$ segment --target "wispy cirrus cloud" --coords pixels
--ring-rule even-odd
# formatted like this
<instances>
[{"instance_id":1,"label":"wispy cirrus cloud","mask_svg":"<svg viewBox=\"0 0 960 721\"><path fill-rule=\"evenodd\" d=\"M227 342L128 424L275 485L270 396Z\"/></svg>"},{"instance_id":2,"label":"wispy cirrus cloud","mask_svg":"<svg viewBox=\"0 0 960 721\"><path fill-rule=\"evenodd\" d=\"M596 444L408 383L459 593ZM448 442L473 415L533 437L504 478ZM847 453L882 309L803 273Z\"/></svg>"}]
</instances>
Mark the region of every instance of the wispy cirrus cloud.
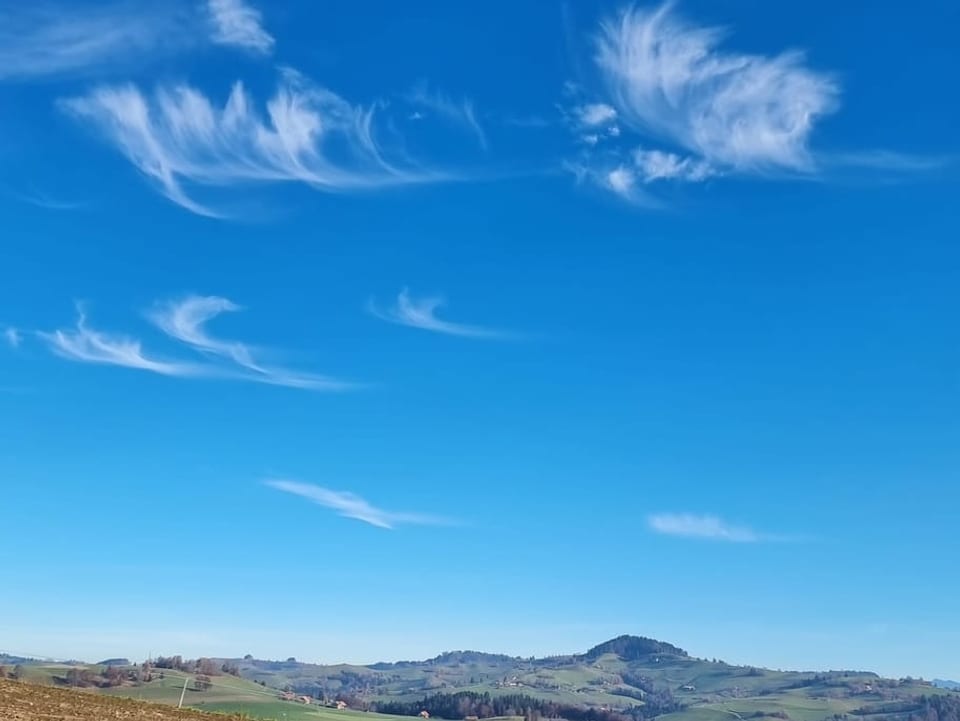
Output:
<instances>
[{"instance_id":1,"label":"wispy cirrus cloud","mask_svg":"<svg viewBox=\"0 0 960 721\"><path fill-rule=\"evenodd\" d=\"M316 504L334 511L340 516L360 521L379 528L392 529L399 525L456 525L453 521L441 517L419 513L389 511L378 507L354 493L334 490L311 484L286 480L269 480L264 483L272 488L304 498Z\"/></svg>"},{"instance_id":2,"label":"wispy cirrus cloud","mask_svg":"<svg viewBox=\"0 0 960 721\"><path fill-rule=\"evenodd\" d=\"M170 337L207 356L207 361L201 362L164 358L145 351L139 338L96 330L88 325L85 312L79 307L76 325L72 328L37 333L54 354L71 361L124 367L173 377L221 379L252 382L310 390L331 391L345 390L356 386L347 382L321 375L293 371L254 361L254 350L242 342L216 340L205 331L204 323L227 310L239 310L239 306L224 298L191 296L183 300L159 305L149 314L154 323Z\"/></svg>"},{"instance_id":3,"label":"wispy cirrus cloud","mask_svg":"<svg viewBox=\"0 0 960 721\"><path fill-rule=\"evenodd\" d=\"M780 178L811 177L839 165L904 173L928 170L941 166L944 160L880 150L842 153L813 152L810 141L820 120L839 109L841 88L833 74L811 68L804 54L793 50L767 56L742 52L727 47L728 30L695 24L678 14L675 1L652 7L631 6L602 22L595 43L595 64L603 83L595 101L583 102L584 88L568 83L568 93L575 96L566 116L583 149L578 161L567 163L578 175L633 201L653 205L648 186L664 182L698 183L714 178L745 176ZM606 126L611 132L597 132Z\"/></svg>"},{"instance_id":4,"label":"wispy cirrus cloud","mask_svg":"<svg viewBox=\"0 0 960 721\"><path fill-rule=\"evenodd\" d=\"M466 98L455 99L445 94L435 90L431 90L425 82L421 82L406 96L406 100L415 107L435 114L448 121L462 126L475 137L478 143L484 150L488 149L489 145L486 133L479 121L472 101ZM422 119L423 114L417 111Z\"/></svg>"},{"instance_id":5,"label":"wispy cirrus cloud","mask_svg":"<svg viewBox=\"0 0 960 721\"><path fill-rule=\"evenodd\" d=\"M207 322L223 313L238 311L242 308L228 299L216 296L189 296L181 300L164 302L149 313L148 317L163 331L171 337L201 351L228 358L241 366L258 372L262 368L254 362L251 351L247 345L239 342L218 340L208 335L205 326Z\"/></svg>"},{"instance_id":6,"label":"wispy cirrus cloud","mask_svg":"<svg viewBox=\"0 0 960 721\"><path fill-rule=\"evenodd\" d=\"M368 304L368 309L374 316L392 323L450 335L478 338L504 338L511 334L496 329L447 321L437 317L436 312L445 302L442 297L436 296L414 299L407 288L403 288L393 304L381 310L372 299Z\"/></svg>"},{"instance_id":7,"label":"wispy cirrus cloud","mask_svg":"<svg viewBox=\"0 0 960 721\"><path fill-rule=\"evenodd\" d=\"M693 182L700 182L718 173L708 161L687 157L682 157L676 154L658 150L649 150L639 147L634 151L633 158L637 171L646 183L658 180L683 180Z\"/></svg>"},{"instance_id":8,"label":"wispy cirrus cloud","mask_svg":"<svg viewBox=\"0 0 960 721\"><path fill-rule=\"evenodd\" d=\"M801 53L785 52L775 56L748 54L719 47L727 34L720 28L693 25L675 13L671 2L654 9L630 8L602 24L595 57L620 118L634 130L681 148L710 164L747 172L774 170L810 171L815 165L807 146L816 120L838 108L839 84L828 74L810 69Z\"/></svg>"},{"instance_id":9,"label":"wispy cirrus cloud","mask_svg":"<svg viewBox=\"0 0 960 721\"><path fill-rule=\"evenodd\" d=\"M166 0L162 2L147 0L118 0L81 4L64 0L37 0L33 2L0 2L0 80L24 80L120 69L129 70L131 65L213 43L241 48L259 54L270 54L275 40L262 26L261 13L243 0Z\"/></svg>"},{"instance_id":10,"label":"wispy cirrus cloud","mask_svg":"<svg viewBox=\"0 0 960 721\"><path fill-rule=\"evenodd\" d=\"M18 348L22 341L22 333L15 327L9 326L4 329L3 336L8 345L13 348Z\"/></svg>"},{"instance_id":11,"label":"wispy cirrus cloud","mask_svg":"<svg viewBox=\"0 0 960 721\"><path fill-rule=\"evenodd\" d=\"M46 210L60 211L64 212L82 210L90 204L84 201L70 200L55 196L28 183L22 184L9 183L0 185L0 194L20 202L25 203Z\"/></svg>"},{"instance_id":12,"label":"wispy cirrus cloud","mask_svg":"<svg viewBox=\"0 0 960 721\"><path fill-rule=\"evenodd\" d=\"M369 190L386 186L443 180L450 177L407 162L389 161L374 132L375 107L354 106L330 90L314 85L298 72L283 70L278 88L262 114L241 82L235 84L222 108L198 89L185 85L160 88L150 97L134 85L102 86L85 95L66 100L61 104L73 116L93 126L169 199L192 212L217 218L223 214L194 199L191 191L198 187L228 188L251 183L301 183L326 192Z\"/></svg>"},{"instance_id":13,"label":"wispy cirrus cloud","mask_svg":"<svg viewBox=\"0 0 960 721\"><path fill-rule=\"evenodd\" d=\"M135 0L116 0L109 2L79 5L72 2L48 0L32 2L10 2L0 4L0 80L23 80L77 73L129 64L154 54L172 52L196 42L191 20L193 14L188 6L178 0L160 3Z\"/></svg>"},{"instance_id":14,"label":"wispy cirrus cloud","mask_svg":"<svg viewBox=\"0 0 960 721\"><path fill-rule=\"evenodd\" d=\"M38 336L45 341L54 353L65 359L89 363L120 366L147 371L167 376L188 377L196 377L207 374L206 370L196 364L169 361L147 355L144 351L140 340L123 335L106 333L92 329L87 325L85 312L78 307L78 317L75 328L69 329L60 329L50 332L39 332Z\"/></svg>"},{"instance_id":15,"label":"wispy cirrus cloud","mask_svg":"<svg viewBox=\"0 0 960 721\"><path fill-rule=\"evenodd\" d=\"M180 300L166 302L158 306L147 315L164 333L200 352L231 361L243 371L241 377L263 383L299 388L323 390L335 390L347 388L350 384L329 377L292 371L288 369L267 365L255 359L255 349L243 342L215 338L208 333L205 324L223 313L241 311L241 307L228 299L216 296L189 296Z\"/></svg>"},{"instance_id":16,"label":"wispy cirrus cloud","mask_svg":"<svg viewBox=\"0 0 960 721\"><path fill-rule=\"evenodd\" d=\"M242 0L208 0L208 10L213 29L212 40L218 44L239 47L260 54L267 55L272 51L275 40L262 26L261 12Z\"/></svg>"},{"instance_id":17,"label":"wispy cirrus cloud","mask_svg":"<svg viewBox=\"0 0 960 721\"><path fill-rule=\"evenodd\" d=\"M578 161L568 161L563 164L564 169L573 174L579 184L588 184L610 192L633 204L654 208L662 206L662 202L644 188L637 171L631 164L618 157L608 154L604 155L604 162L598 162L596 158L590 157L592 153L588 153ZM588 135L583 140L589 144L598 142L596 135Z\"/></svg>"},{"instance_id":18,"label":"wispy cirrus cloud","mask_svg":"<svg viewBox=\"0 0 960 721\"><path fill-rule=\"evenodd\" d=\"M10 194L14 199L45 210L62 211L73 211L80 210L86 207L86 204L82 202L57 199L42 193L29 192L23 193L12 192Z\"/></svg>"},{"instance_id":19,"label":"wispy cirrus cloud","mask_svg":"<svg viewBox=\"0 0 960 721\"><path fill-rule=\"evenodd\" d=\"M717 516L708 514L680 513L659 513L648 516L647 521L649 529L658 534L694 539L740 543L755 543L767 540L775 540L773 536L762 534L748 527L731 524Z\"/></svg>"}]
</instances>

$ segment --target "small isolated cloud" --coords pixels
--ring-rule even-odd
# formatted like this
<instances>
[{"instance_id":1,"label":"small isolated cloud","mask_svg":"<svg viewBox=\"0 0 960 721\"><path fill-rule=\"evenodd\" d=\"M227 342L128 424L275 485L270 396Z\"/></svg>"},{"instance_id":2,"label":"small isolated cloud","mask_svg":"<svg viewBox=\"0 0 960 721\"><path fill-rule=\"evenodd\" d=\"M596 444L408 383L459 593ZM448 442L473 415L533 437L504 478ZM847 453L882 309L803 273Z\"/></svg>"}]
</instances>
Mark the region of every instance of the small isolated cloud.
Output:
<instances>
[{"instance_id":1,"label":"small isolated cloud","mask_svg":"<svg viewBox=\"0 0 960 721\"><path fill-rule=\"evenodd\" d=\"M275 40L262 26L261 13L242 0L208 0L208 10L213 30L211 39L218 44L240 47L266 56L272 51Z\"/></svg>"},{"instance_id":2,"label":"small isolated cloud","mask_svg":"<svg viewBox=\"0 0 960 721\"><path fill-rule=\"evenodd\" d=\"M689 157L682 157L676 154L657 150L648 150L639 147L634 153L634 162L645 183L661 180L680 180L692 182L699 182L705 180L715 174L715 170L705 161Z\"/></svg>"},{"instance_id":3,"label":"small isolated cloud","mask_svg":"<svg viewBox=\"0 0 960 721\"><path fill-rule=\"evenodd\" d=\"M281 82L262 114L242 83L236 82L222 108L200 91L185 84L160 88L150 97L134 85L102 86L85 95L62 101L62 106L73 116L94 127L170 200L195 213L215 217L221 214L193 199L194 187L232 187L252 183L302 183L321 191L334 192L367 190L386 186L442 180L446 177L408 164L399 165L387 159L374 134L374 108L356 107L329 90L314 85L296 71L288 70L281 73Z\"/></svg>"},{"instance_id":4,"label":"small isolated cloud","mask_svg":"<svg viewBox=\"0 0 960 721\"><path fill-rule=\"evenodd\" d=\"M11 326L6 328L3 333L5 341L13 348L18 348L22 341L22 336L20 332L17 328Z\"/></svg>"},{"instance_id":5,"label":"small isolated cloud","mask_svg":"<svg viewBox=\"0 0 960 721\"><path fill-rule=\"evenodd\" d=\"M575 114L582 125L590 127L609 124L615 121L617 117L617 110L611 106L604 103L593 103L581 106L575 109Z\"/></svg>"},{"instance_id":6,"label":"small isolated cloud","mask_svg":"<svg viewBox=\"0 0 960 721\"><path fill-rule=\"evenodd\" d=\"M115 334L110 334L94 330L87 325L84 312L79 310L76 326L72 329L60 329L49 333L43 332L38 333L39 337L45 341L54 353L65 359L89 363L112 365L148 371L162 375L184 377L195 377L205 374L204 369L195 364L175 362L148 356L143 350L141 342L137 339Z\"/></svg>"},{"instance_id":7,"label":"small isolated cloud","mask_svg":"<svg viewBox=\"0 0 960 721\"><path fill-rule=\"evenodd\" d=\"M369 311L378 318L393 323L450 335L478 338L502 338L508 336L504 332L494 329L442 320L436 316L436 312L444 303L443 297L427 297L415 300L405 287L398 296L394 304L384 309L378 308L373 300L368 304Z\"/></svg>"},{"instance_id":8,"label":"small isolated cloud","mask_svg":"<svg viewBox=\"0 0 960 721\"><path fill-rule=\"evenodd\" d=\"M622 166L608 172L606 180L609 187L613 192L626 197L630 196L633 191L635 185L636 179L635 173L631 170Z\"/></svg>"},{"instance_id":9,"label":"small isolated cloud","mask_svg":"<svg viewBox=\"0 0 960 721\"><path fill-rule=\"evenodd\" d=\"M57 356L73 361L126 367L174 377L237 380L311 390L336 391L351 388L352 384L325 376L294 371L265 364L255 360L253 349L244 343L217 339L206 333L205 323L223 312L239 310L239 306L224 298L191 296L183 300L160 304L149 314L150 319L171 338L206 357L204 362L166 359L146 352L141 341L137 338L95 330L88 325L85 313L80 308L75 328L36 333Z\"/></svg>"},{"instance_id":10,"label":"small isolated cloud","mask_svg":"<svg viewBox=\"0 0 960 721\"><path fill-rule=\"evenodd\" d=\"M353 519L384 529L392 529L399 525L452 525L449 520L425 514L391 511L376 507L366 500L350 492L332 490L311 484L286 480L267 480L266 485L272 488L304 498L324 507L332 510L342 517Z\"/></svg>"},{"instance_id":11,"label":"small isolated cloud","mask_svg":"<svg viewBox=\"0 0 960 721\"><path fill-rule=\"evenodd\" d=\"M647 520L649 529L659 534L694 539L740 543L753 543L770 539L749 528L730 524L714 515L701 515L689 513L661 513L649 516Z\"/></svg>"},{"instance_id":12,"label":"small isolated cloud","mask_svg":"<svg viewBox=\"0 0 960 721\"><path fill-rule=\"evenodd\" d=\"M561 112L566 124L571 128L581 143L591 148L596 146L603 140L620 136L620 128L616 123L618 115L616 109L605 103L584 103L568 109L561 108ZM580 91L572 86L566 91L572 94Z\"/></svg>"},{"instance_id":13,"label":"small isolated cloud","mask_svg":"<svg viewBox=\"0 0 960 721\"><path fill-rule=\"evenodd\" d=\"M485 130L477 119L476 112L472 101L468 99L454 99L440 92L431 90L426 83L419 83L406 97L407 101L421 109L429 111L439 116L447 121L461 126L474 136L482 149L487 150L489 145ZM416 119L421 119L425 117L421 112L415 111Z\"/></svg>"},{"instance_id":14,"label":"small isolated cloud","mask_svg":"<svg viewBox=\"0 0 960 721\"><path fill-rule=\"evenodd\" d=\"M216 296L189 296L181 300L168 302L158 305L148 316L168 336L189 346L197 351L231 361L242 371L238 377L259 382L290 387L321 390L334 390L346 388L348 384L328 377L291 371L287 369L268 366L255 359L253 348L243 342L217 339L207 332L205 323L224 313L238 311L242 308L228 299Z\"/></svg>"}]
</instances>

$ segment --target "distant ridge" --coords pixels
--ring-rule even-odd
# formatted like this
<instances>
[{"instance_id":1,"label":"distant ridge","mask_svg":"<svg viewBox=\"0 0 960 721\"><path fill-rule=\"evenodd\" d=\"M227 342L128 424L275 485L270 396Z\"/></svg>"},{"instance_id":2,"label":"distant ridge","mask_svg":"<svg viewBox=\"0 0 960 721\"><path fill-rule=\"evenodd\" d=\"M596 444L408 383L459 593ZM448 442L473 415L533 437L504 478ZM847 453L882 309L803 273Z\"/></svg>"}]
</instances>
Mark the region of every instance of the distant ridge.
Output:
<instances>
[{"instance_id":1,"label":"distant ridge","mask_svg":"<svg viewBox=\"0 0 960 721\"><path fill-rule=\"evenodd\" d=\"M596 645L584 653L567 656L547 657L540 659L468 650L448 651L423 661L412 661L380 662L371 664L367 667L376 670L388 670L392 668L407 668L426 664L434 665L484 663L502 663L526 660L550 661L560 658L591 662L607 654L612 654L627 662L646 660L652 656L668 656L688 658L688 652L669 643L645 637L625 634Z\"/></svg>"},{"instance_id":2,"label":"distant ridge","mask_svg":"<svg viewBox=\"0 0 960 721\"><path fill-rule=\"evenodd\" d=\"M369 665L368 668L375 670L388 670L398 668L407 668L423 665L467 664L476 663L499 663L516 661L517 657L501 654L489 653L467 650L462 651L452 651L444 652L432 658L421 661L412 661L380 662Z\"/></svg>"}]
</instances>

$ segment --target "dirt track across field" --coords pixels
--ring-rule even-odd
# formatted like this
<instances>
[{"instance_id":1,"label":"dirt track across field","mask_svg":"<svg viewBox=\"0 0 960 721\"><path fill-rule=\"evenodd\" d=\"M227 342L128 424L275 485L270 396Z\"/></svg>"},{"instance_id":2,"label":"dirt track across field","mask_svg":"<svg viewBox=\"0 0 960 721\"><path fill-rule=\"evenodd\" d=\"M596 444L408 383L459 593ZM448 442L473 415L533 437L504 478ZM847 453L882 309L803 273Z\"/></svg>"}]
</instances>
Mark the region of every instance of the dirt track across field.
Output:
<instances>
[{"instance_id":1,"label":"dirt track across field","mask_svg":"<svg viewBox=\"0 0 960 721\"><path fill-rule=\"evenodd\" d=\"M4 680L0 680L0 721L126 721L130 720L159 721L237 721L240 717L206 713L190 710L180 710L170 707L127 699L103 696L80 691Z\"/></svg>"}]
</instances>

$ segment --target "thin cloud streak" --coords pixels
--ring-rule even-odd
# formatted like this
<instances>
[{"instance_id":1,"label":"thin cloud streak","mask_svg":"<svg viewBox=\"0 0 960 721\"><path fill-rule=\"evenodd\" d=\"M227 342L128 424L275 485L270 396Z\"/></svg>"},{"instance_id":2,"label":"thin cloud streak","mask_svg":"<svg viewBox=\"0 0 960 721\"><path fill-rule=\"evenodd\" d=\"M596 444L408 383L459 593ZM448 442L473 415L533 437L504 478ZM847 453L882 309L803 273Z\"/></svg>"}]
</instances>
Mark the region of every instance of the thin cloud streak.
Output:
<instances>
[{"instance_id":1,"label":"thin cloud streak","mask_svg":"<svg viewBox=\"0 0 960 721\"><path fill-rule=\"evenodd\" d=\"M197 214L222 218L222 214L192 198L191 186L230 187L252 183L302 183L321 191L332 192L370 190L383 187L443 180L450 177L405 163L399 166L387 159L374 134L375 107L354 106L329 90L312 84L295 70L283 70L278 88L262 114L241 82L235 83L223 107L218 107L200 91L187 85L160 87L151 98L133 84L98 87L87 95L62 101L62 107L74 117L94 127L170 200Z\"/></svg>"},{"instance_id":2,"label":"thin cloud streak","mask_svg":"<svg viewBox=\"0 0 960 721\"><path fill-rule=\"evenodd\" d=\"M421 83L407 96L407 100L414 105L433 112L451 122L461 125L474 135L482 149L487 150L489 145L486 133L477 118L473 103L469 99L455 100L442 93L430 91L425 83Z\"/></svg>"},{"instance_id":3,"label":"thin cloud streak","mask_svg":"<svg viewBox=\"0 0 960 721\"><path fill-rule=\"evenodd\" d=\"M79 9L75 3L40 1L27 3L9 2L0 7L0 80L23 80L83 72L93 69L124 64L158 53L167 53L192 43L196 40L191 30L190 13L183 4L175 1L155 3L126 0L88 5Z\"/></svg>"},{"instance_id":4,"label":"thin cloud streak","mask_svg":"<svg viewBox=\"0 0 960 721\"><path fill-rule=\"evenodd\" d=\"M208 0L208 9L213 28L212 41L217 44L240 47L266 56L271 53L275 40L262 26L262 17L260 12L241 0Z\"/></svg>"},{"instance_id":5,"label":"thin cloud streak","mask_svg":"<svg viewBox=\"0 0 960 721\"><path fill-rule=\"evenodd\" d=\"M60 200L38 191L27 191L23 192L11 189L7 191L8 196L16 200L46 210L61 211L63 212L80 210L86 208L87 204L83 202Z\"/></svg>"},{"instance_id":6,"label":"thin cloud streak","mask_svg":"<svg viewBox=\"0 0 960 721\"><path fill-rule=\"evenodd\" d=\"M375 506L361 497L350 492L333 490L311 484L286 480L267 480L264 484L272 488L304 498L316 504L334 511L340 516L360 521L379 528L392 530L399 525L437 525L442 526L455 525L451 520L426 514L389 511Z\"/></svg>"},{"instance_id":7,"label":"thin cloud streak","mask_svg":"<svg viewBox=\"0 0 960 721\"><path fill-rule=\"evenodd\" d=\"M444 334L466 337L495 339L508 337L507 333L494 329L442 320L436 316L436 312L444 303L443 297L428 297L416 299L411 296L407 288L403 288L393 305L385 309L378 308L372 299L367 308L372 315L388 322Z\"/></svg>"},{"instance_id":8,"label":"thin cloud streak","mask_svg":"<svg viewBox=\"0 0 960 721\"><path fill-rule=\"evenodd\" d=\"M3 335L9 346L15 349L19 347L22 341L22 335L17 328L10 326L5 329Z\"/></svg>"},{"instance_id":9,"label":"thin cloud streak","mask_svg":"<svg viewBox=\"0 0 960 721\"><path fill-rule=\"evenodd\" d=\"M297 388L320 390L344 390L352 384L325 376L295 372L287 369L267 366L254 359L254 350L243 342L216 339L206 331L206 323L224 313L242 310L240 306L225 298L214 296L189 296L181 300L168 302L155 308L148 316L153 323L170 337L187 345L198 351L230 360L244 371L241 377L258 382Z\"/></svg>"},{"instance_id":10,"label":"thin cloud streak","mask_svg":"<svg viewBox=\"0 0 960 721\"><path fill-rule=\"evenodd\" d=\"M648 528L658 534L692 539L738 543L755 543L774 538L760 534L749 528L730 524L715 515L701 515L689 513L661 513L650 515L647 519Z\"/></svg>"},{"instance_id":11,"label":"thin cloud streak","mask_svg":"<svg viewBox=\"0 0 960 721\"><path fill-rule=\"evenodd\" d=\"M499 117L500 121L507 126L526 129L539 129L549 127L554 123L554 121L538 115L524 115L507 114Z\"/></svg>"},{"instance_id":12,"label":"thin cloud streak","mask_svg":"<svg viewBox=\"0 0 960 721\"><path fill-rule=\"evenodd\" d=\"M825 158L824 162L829 165L861 168L899 172L918 172L938 170L949 166L955 162L956 158L945 156L920 155L884 150L867 150L863 151L838 153Z\"/></svg>"}]
</instances>

